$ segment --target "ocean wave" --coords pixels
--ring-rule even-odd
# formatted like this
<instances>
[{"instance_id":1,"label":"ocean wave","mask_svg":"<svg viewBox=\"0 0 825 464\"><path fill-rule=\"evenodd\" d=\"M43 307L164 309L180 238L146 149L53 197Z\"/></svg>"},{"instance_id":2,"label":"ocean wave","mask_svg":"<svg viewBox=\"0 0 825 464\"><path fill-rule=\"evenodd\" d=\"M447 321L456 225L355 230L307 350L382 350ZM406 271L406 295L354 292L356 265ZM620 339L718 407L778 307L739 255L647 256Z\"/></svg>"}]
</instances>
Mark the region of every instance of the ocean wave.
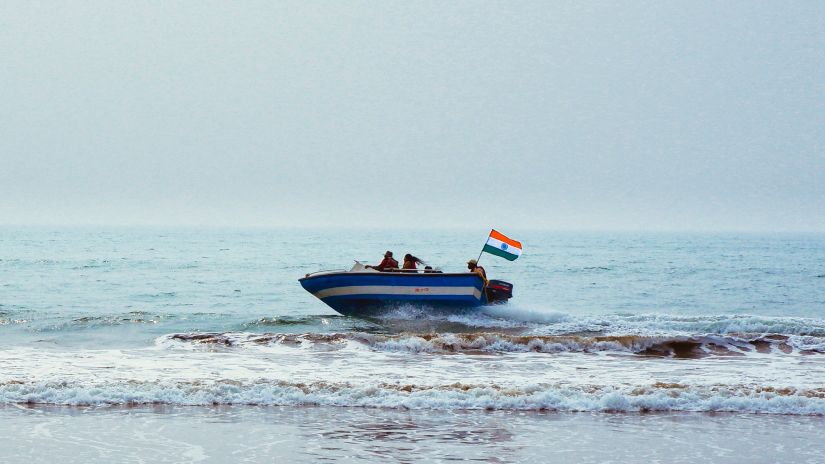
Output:
<instances>
[{"instance_id":1,"label":"ocean wave","mask_svg":"<svg viewBox=\"0 0 825 464\"><path fill-rule=\"evenodd\" d=\"M776 334L728 336L713 335L675 336L610 335L600 336L523 336L500 333L425 333L392 335L355 332L344 333L260 334L241 332L217 333L198 333L171 333L158 338L156 344L163 348L182 348L197 349L204 346L211 350L216 347L237 348L276 346L296 347L327 351L353 347L386 352L431 353L556 353L571 352L588 353L611 352L630 353L635 355L694 359L712 356L783 355L808 355L825 353L825 338L806 336L792 336Z\"/></svg>"},{"instance_id":2,"label":"ocean wave","mask_svg":"<svg viewBox=\"0 0 825 464\"><path fill-rule=\"evenodd\" d=\"M770 333L788 335L801 335L825 337L825 320L796 317L775 317L748 315L685 315L663 314L629 314L598 318L613 330L662 331L672 331L686 333L705 333L724 334L747 333Z\"/></svg>"},{"instance_id":3,"label":"ocean wave","mask_svg":"<svg viewBox=\"0 0 825 464\"><path fill-rule=\"evenodd\" d=\"M226 380L220 381L99 383L67 381L61 382L34 382L8 381L0 384L0 404L113 405L168 404L173 405L241 405L284 406L308 405L416 409L457 409L640 412L654 411L733 412L814 415L825 415L825 389L802 389L748 385L726 386L693 386L657 383L649 385L623 388L590 386L579 387L539 384L516 387L465 384L427 385L383 383L363 385L340 383L241 382Z\"/></svg>"},{"instance_id":4,"label":"ocean wave","mask_svg":"<svg viewBox=\"0 0 825 464\"><path fill-rule=\"evenodd\" d=\"M288 327L303 326L323 328L336 327L375 327L375 324L371 322L340 315L309 315L305 316L289 316L267 317L260 318L254 321L242 323L242 326L245 330L250 329L276 327Z\"/></svg>"},{"instance_id":5,"label":"ocean wave","mask_svg":"<svg viewBox=\"0 0 825 464\"><path fill-rule=\"evenodd\" d=\"M489 317L515 322L520 322L536 324L553 324L568 323L576 319L570 314L558 311L549 311L544 309L513 305L495 305L482 308L480 313Z\"/></svg>"},{"instance_id":6,"label":"ocean wave","mask_svg":"<svg viewBox=\"0 0 825 464\"><path fill-rule=\"evenodd\" d=\"M825 319L744 315L623 314L579 315L515 305L494 306L472 311L432 312L426 309L410 306L400 307L374 318L367 320L337 315L292 315L250 318L228 312L135 311L116 313L81 313L74 311L57 314L6 304L0 312L0 324L8 326L17 325L29 325L38 332L55 332L133 324L152 324L185 321L191 329L216 330L307 332L352 331L389 333L469 333L502 332L514 335L537 336L619 336L632 335L665 337L714 335L729 336L775 334L797 337L825 338Z\"/></svg>"},{"instance_id":7,"label":"ocean wave","mask_svg":"<svg viewBox=\"0 0 825 464\"><path fill-rule=\"evenodd\" d=\"M253 327L256 326L262 327L273 326L310 325L327 324L332 320L349 319L345 316L335 315L313 315L311 316L293 316L271 317L261 318L255 321L243 324L247 326Z\"/></svg>"},{"instance_id":8,"label":"ocean wave","mask_svg":"<svg viewBox=\"0 0 825 464\"><path fill-rule=\"evenodd\" d=\"M775 334L825 337L825 320L796 317L775 317L748 315L690 315L668 314L617 314L562 317L563 313L547 313L540 311L520 309L514 312L503 309L495 309L500 317L520 318L526 321L538 321L529 325L535 333L558 334L592 333L596 332L606 334L681 334L686 335L711 333L721 335L746 333L755 334ZM542 321L542 317L549 318Z\"/></svg>"},{"instance_id":9,"label":"ocean wave","mask_svg":"<svg viewBox=\"0 0 825 464\"><path fill-rule=\"evenodd\" d=\"M825 320L799 317L779 317L748 315L693 315L653 313L635 314L631 313L579 315L537 307L514 305L491 306L471 311L434 312L430 309L406 305L387 312L376 318L376 323L391 327L403 323L424 325L428 324L438 332L443 325L462 325L466 330L479 329L498 329L545 335L562 335L588 333L611 335L631 334L686 335L711 333L720 335L746 333L761 334L772 333L790 335L825 336Z\"/></svg>"},{"instance_id":10,"label":"ocean wave","mask_svg":"<svg viewBox=\"0 0 825 464\"><path fill-rule=\"evenodd\" d=\"M364 322L369 322L372 330L397 333L408 332L474 332L491 330L506 331L517 333L530 330L530 326L522 321L496 317L473 310L461 310L441 311L409 305L402 305L372 317L368 320L359 320ZM352 322L360 319L353 318L347 318Z\"/></svg>"},{"instance_id":11,"label":"ocean wave","mask_svg":"<svg viewBox=\"0 0 825 464\"><path fill-rule=\"evenodd\" d=\"M133 324L138 325L152 325L177 318L171 314L152 313L141 311L133 311L128 313L118 314L112 314L89 316L80 316L62 320L49 324L33 327L38 332L60 332L70 330L78 330L94 328L101 328ZM32 319L27 322L35 322L36 319Z\"/></svg>"}]
</instances>

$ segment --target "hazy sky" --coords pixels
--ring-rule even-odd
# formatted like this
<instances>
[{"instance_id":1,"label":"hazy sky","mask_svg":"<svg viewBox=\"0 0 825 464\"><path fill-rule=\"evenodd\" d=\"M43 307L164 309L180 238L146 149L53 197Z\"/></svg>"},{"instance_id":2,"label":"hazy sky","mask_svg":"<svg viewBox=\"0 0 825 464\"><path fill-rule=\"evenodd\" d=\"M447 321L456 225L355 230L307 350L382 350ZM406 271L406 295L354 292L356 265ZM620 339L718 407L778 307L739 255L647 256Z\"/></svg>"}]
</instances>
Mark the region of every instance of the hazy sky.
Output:
<instances>
[{"instance_id":1,"label":"hazy sky","mask_svg":"<svg viewBox=\"0 0 825 464\"><path fill-rule=\"evenodd\" d=\"M660 2L399 2L178 2L4 1L0 3L0 224L166 224L173 225L474 227L580 229L825 230L825 2Z\"/></svg>"}]
</instances>

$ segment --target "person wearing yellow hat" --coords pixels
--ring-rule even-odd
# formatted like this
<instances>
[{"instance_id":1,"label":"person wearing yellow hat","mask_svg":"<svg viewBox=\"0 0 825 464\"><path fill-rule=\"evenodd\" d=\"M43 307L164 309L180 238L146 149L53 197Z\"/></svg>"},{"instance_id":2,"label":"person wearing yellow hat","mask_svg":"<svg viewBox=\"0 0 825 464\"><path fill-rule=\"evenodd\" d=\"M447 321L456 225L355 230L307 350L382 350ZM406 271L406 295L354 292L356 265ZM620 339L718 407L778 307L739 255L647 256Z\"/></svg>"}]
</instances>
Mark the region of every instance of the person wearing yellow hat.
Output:
<instances>
[{"instance_id":1,"label":"person wearing yellow hat","mask_svg":"<svg viewBox=\"0 0 825 464\"><path fill-rule=\"evenodd\" d=\"M488 281L486 276L486 272L483 267L482 267L477 264L477 260L472 259L467 262L467 267L470 271L470 272L478 274L482 279L486 285Z\"/></svg>"}]
</instances>

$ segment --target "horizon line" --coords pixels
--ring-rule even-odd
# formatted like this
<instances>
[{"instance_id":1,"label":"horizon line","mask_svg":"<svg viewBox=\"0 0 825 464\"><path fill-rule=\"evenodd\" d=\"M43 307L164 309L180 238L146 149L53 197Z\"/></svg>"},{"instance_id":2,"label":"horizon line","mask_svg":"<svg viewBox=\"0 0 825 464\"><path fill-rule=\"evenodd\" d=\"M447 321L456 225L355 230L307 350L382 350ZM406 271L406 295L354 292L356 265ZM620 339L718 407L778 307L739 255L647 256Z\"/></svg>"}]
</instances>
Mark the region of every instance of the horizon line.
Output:
<instances>
[{"instance_id":1,"label":"horizon line","mask_svg":"<svg viewBox=\"0 0 825 464\"><path fill-rule=\"evenodd\" d=\"M302 224L260 224L176 223L26 223L0 223L0 228L36 228L45 229L49 228L66 229L129 229L138 230L142 229L185 230L199 229L214 230L244 230L255 231L278 230L336 230L359 231L475 231L481 229L500 229L521 232L592 233L689 233L704 234L727 233L760 234L811 234L816 235L825 234L825 229L774 229L752 228L679 228L657 227L646 228L618 227L565 227L535 226L529 227L501 224L479 227L467 225L426 226L404 227L400 226L350 225L343 226Z\"/></svg>"}]
</instances>

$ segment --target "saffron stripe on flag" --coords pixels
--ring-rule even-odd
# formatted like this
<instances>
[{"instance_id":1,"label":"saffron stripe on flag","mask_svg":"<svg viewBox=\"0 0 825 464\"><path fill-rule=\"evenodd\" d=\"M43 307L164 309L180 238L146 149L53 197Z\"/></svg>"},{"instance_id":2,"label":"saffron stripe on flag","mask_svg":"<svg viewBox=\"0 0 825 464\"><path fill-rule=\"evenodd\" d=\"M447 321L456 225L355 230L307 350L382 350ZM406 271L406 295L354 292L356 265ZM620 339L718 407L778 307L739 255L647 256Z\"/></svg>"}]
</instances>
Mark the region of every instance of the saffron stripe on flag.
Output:
<instances>
[{"instance_id":1,"label":"saffron stripe on flag","mask_svg":"<svg viewBox=\"0 0 825 464\"><path fill-rule=\"evenodd\" d=\"M520 242L509 238L494 229L490 233L489 238L493 238L499 241L506 243L510 246L513 246L520 249L523 247Z\"/></svg>"}]
</instances>

